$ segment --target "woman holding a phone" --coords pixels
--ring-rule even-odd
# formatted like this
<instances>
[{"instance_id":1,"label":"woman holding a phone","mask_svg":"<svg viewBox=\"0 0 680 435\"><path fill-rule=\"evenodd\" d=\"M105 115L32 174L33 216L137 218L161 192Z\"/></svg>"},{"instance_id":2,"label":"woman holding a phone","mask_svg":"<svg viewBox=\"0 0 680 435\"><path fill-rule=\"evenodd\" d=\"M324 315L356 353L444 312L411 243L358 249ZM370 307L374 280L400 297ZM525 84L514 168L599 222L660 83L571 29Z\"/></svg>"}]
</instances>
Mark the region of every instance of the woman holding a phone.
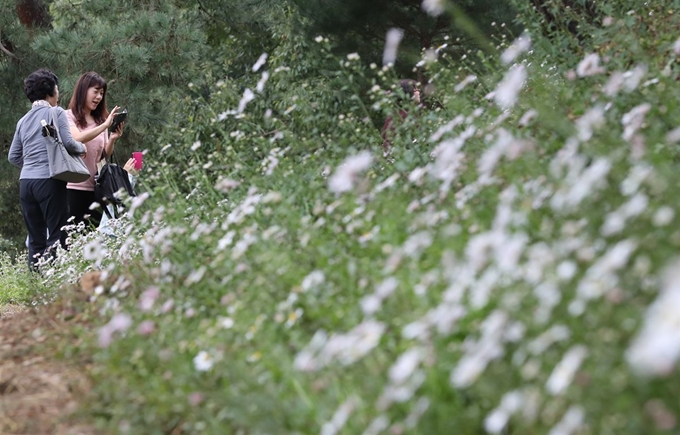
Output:
<instances>
[{"instance_id":1,"label":"woman holding a phone","mask_svg":"<svg viewBox=\"0 0 680 435\"><path fill-rule=\"evenodd\" d=\"M87 148L87 155L84 160L90 172L90 177L87 181L80 183L67 183L67 193L70 215L75 217L74 224L85 221L96 228L102 216L101 208L90 209L94 199L95 176L97 172L97 164L106 156L112 156L114 149L115 143L123 133L124 124L120 123L117 129L109 134L108 130L115 118L118 105L109 113L106 103L107 83L97 72L88 72L81 75L76 84L69 104L69 108L66 112L72 136L77 140L84 143Z\"/></svg>"}]
</instances>

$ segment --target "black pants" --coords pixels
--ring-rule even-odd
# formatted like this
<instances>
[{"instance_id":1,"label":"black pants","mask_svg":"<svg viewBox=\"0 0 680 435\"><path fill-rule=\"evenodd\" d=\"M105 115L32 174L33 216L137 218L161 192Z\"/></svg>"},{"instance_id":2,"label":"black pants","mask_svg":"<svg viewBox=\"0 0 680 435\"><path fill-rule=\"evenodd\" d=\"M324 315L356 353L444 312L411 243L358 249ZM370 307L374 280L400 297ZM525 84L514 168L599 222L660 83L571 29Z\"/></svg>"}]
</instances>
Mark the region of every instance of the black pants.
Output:
<instances>
[{"instance_id":1,"label":"black pants","mask_svg":"<svg viewBox=\"0 0 680 435\"><path fill-rule=\"evenodd\" d=\"M39 256L53 255L58 242L65 248L66 232L61 229L67 222L69 215L67 196L66 182L49 178L51 179L20 179L20 198L23 216L29 235L28 247L29 251L28 261L30 267L35 268Z\"/></svg>"},{"instance_id":2,"label":"black pants","mask_svg":"<svg viewBox=\"0 0 680 435\"><path fill-rule=\"evenodd\" d=\"M76 217L72 224L77 224L84 221L87 227L85 228L96 229L101 221L102 215L101 207L91 211L90 207L95 201L94 192L71 189L67 189L67 193L68 203L70 211L70 216Z\"/></svg>"}]
</instances>

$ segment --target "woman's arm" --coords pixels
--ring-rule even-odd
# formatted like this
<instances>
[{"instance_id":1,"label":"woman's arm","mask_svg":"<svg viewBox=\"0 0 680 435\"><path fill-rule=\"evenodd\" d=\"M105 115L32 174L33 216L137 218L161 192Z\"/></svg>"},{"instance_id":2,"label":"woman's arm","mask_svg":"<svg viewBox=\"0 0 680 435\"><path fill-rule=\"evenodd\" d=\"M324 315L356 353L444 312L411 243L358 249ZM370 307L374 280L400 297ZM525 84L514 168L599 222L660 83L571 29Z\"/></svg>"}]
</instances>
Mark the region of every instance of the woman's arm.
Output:
<instances>
[{"instance_id":1,"label":"woman's arm","mask_svg":"<svg viewBox=\"0 0 680 435\"><path fill-rule=\"evenodd\" d=\"M122 134L124 123L121 123L118 128L114 133L110 134L107 142L104 148L104 152L106 157L110 157L114 153L115 143Z\"/></svg>"},{"instance_id":2,"label":"woman's arm","mask_svg":"<svg viewBox=\"0 0 680 435\"><path fill-rule=\"evenodd\" d=\"M8 158L9 162L18 167L23 167L23 148L21 140L19 136L19 123L17 126L10 148Z\"/></svg>"},{"instance_id":3,"label":"woman's arm","mask_svg":"<svg viewBox=\"0 0 680 435\"><path fill-rule=\"evenodd\" d=\"M57 125L63 143L65 147L70 154L84 154L87 150L86 146L72 136L71 131L69 127L65 112L62 110L57 110Z\"/></svg>"},{"instance_id":4,"label":"woman's arm","mask_svg":"<svg viewBox=\"0 0 680 435\"><path fill-rule=\"evenodd\" d=\"M88 142L95 138L105 130L109 127L105 125L106 122L91 129L83 131L79 130L76 126L70 126L70 135L76 140L82 142Z\"/></svg>"},{"instance_id":5,"label":"woman's arm","mask_svg":"<svg viewBox=\"0 0 680 435\"><path fill-rule=\"evenodd\" d=\"M117 105L109 114L106 120L101 124L91 129L83 131L79 130L75 125L71 124L70 129L71 134L76 141L85 142L89 142L95 138L104 131L111 126L114 116L119 107Z\"/></svg>"},{"instance_id":6,"label":"woman's arm","mask_svg":"<svg viewBox=\"0 0 680 435\"><path fill-rule=\"evenodd\" d=\"M107 158L111 156L112 156L114 150L116 138L115 140L112 136L114 135L110 135L108 140L104 147L104 153Z\"/></svg>"}]
</instances>

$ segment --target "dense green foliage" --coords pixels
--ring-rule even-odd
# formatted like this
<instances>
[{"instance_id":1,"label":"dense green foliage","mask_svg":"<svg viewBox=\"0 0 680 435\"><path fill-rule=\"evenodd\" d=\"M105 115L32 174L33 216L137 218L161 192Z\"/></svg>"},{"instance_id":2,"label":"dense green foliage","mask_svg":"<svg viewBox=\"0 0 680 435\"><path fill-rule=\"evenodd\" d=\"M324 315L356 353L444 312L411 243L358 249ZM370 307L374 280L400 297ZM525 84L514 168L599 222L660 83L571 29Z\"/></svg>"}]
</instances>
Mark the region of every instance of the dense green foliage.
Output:
<instances>
[{"instance_id":1,"label":"dense green foliage","mask_svg":"<svg viewBox=\"0 0 680 435\"><path fill-rule=\"evenodd\" d=\"M86 271L104 271L89 303L78 307L102 315L94 331L81 331L82 343L65 351L91 354L96 388L86 410L106 431L134 434L189 433L354 433L659 434L678 429L680 277L677 270L680 118L678 1L666 0L640 11L635 0L598 2L597 19L570 29L568 15L563 25L545 26L543 12L514 1L526 33L521 39L496 22L496 52L442 47L413 63L423 82L424 105L403 99L396 85L401 75L355 53L336 53L343 41L295 32L297 21L263 17L258 31L269 29L266 58L252 48L253 35L221 34L212 27L208 39L218 53L202 75L167 95L168 126L157 132L139 182L142 195L129 201L129 215L114 223L115 238L94 233L74 238L71 250L41 272L49 285L74 283ZM394 119L390 152L384 156L380 128L387 115ZM228 53L248 53L235 61Z\"/></svg>"}]
</instances>

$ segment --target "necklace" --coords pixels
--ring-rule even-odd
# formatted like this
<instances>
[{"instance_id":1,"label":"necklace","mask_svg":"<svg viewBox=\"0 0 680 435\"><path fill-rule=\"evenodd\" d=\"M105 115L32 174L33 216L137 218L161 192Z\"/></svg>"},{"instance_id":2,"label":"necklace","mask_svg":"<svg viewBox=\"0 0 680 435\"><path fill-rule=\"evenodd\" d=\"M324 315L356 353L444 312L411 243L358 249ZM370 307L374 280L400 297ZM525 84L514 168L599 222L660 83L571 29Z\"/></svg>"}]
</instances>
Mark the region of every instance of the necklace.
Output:
<instances>
[{"instance_id":1,"label":"necklace","mask_svg":"<svg viewBox=\"0 0 680 435\"><path fill-rule=\"evenodd\" d=\"M33 108L40 106L51 107L51 105L48 101L44 100L37 100L32 103L32 108Z\"/></svg>"}]
</instances>

